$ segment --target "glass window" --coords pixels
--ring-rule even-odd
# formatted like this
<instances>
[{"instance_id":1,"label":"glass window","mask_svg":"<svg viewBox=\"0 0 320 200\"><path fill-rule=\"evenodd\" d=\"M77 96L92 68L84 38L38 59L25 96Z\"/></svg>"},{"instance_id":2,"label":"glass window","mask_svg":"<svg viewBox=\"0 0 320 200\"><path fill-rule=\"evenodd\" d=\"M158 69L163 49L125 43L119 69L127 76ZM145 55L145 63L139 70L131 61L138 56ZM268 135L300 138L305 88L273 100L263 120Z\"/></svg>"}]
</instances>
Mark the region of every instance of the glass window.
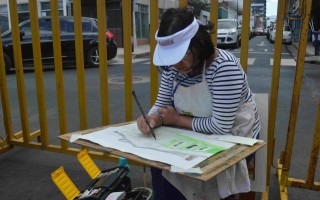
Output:
<instances>
[{"instance_id":1,"label":"glass window","mask_svg":"<svg viewBox=\"0 0 320 200\"><path fill-rule=\"evenodd\" d=\"M21 3L17 5L18 8L18 12L29 12L28 4L26 3Z\"/></svg>"},{"instance_id":2,"label":"glass window","mask_svg":"<svg viewBox=\"0 0 320 200\"><path fill-rule=\"evenodd\" d=\"M91 22L86 20L87 21L82 21L82 31L85 32L91 32Z\"/></svg>"},{"instance_id":3,"label":"glass window","mask_svg":"<svg viewBox=\"0 0 320 200\"><path fill-rule=\"evenodd\" d=\"M47 2L41 2L41 16L49 16L51 15L50 8L50 3L49 1ZM59 0L58 3L58 7L59 15L62 16L63 14L63 4L62 0Z\"/></svg>"},{"instance_id":4,"label":"glass window","mask_svg":"<svg viewBox=\"0 0 320 200\"><path fill-rule=\"evenodd\" d=\"M148 6L139 4L137 4L138 9L137 10L135 13L136 31L136 37L140 39L145 39L149 38L149 28L148 11Z\"/></svg>"},{"instance_id":5,"label":"glass window","mask_svg":"<svg viewBox=\"0 0 320 200\"><path fill-rule=\"evenodd\" d=\"M6 16L7 17L8 16L8 12L7 5L0 5L0 15L2 16Z\"/></svg>"},{"instance_id":6,"label":"glass window","mask_svg":"<svg viewBox=\"0 0 320 200\"><path fill-rule=\"evenodd\" d=\"M231 29L236 27L236 23L233 21L219 21L218 24L218 29Z\"/></svg>"},{"instance_id":7,"label":"glass window","mask_svg":"<svg viewBox=\"0 0 320 200\"><path fill-rule=\"evenodd\" d=\"M39 21L39 29L42 31L50 31L52 30L51 27L52 29L51 24L51 20L49 19L42 19L40 20Z\"/></svg>"},{"instance_id":8,"label":"glass window","mask_svg":"<svg viewBox=\"0 0 320 200\"><path fill-rule=\"evenodd\" d=\"M27 23L21 23L19 28L21 32L22 31L31 30L30 21L25 22Z\"/></svg>"},{"instance_id":9,"label":"glass window","mask_svg":"<svg viewBox=\"0 0 320 200\"><path fill-rule=\"evenodd\" d=\"M73 20L62 18L64 19L60 19L60 32L63 33L65 32L70 33L70 32L73 33L74 31L74 25Z\"/></svg>"}]
</instances>

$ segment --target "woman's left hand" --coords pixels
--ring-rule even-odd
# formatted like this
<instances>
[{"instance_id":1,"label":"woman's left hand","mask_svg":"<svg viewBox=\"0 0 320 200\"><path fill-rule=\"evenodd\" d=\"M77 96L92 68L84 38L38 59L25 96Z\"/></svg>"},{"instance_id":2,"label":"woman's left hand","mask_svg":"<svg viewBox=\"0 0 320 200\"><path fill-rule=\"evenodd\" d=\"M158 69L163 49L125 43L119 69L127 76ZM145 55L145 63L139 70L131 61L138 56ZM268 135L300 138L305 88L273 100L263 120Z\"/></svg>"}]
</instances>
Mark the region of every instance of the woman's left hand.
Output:
<instances>
[{"instance_id":1,"label":"woman's left hand","mask_svg":"<svg viewBox=\"0 0 320 200\"><path fill-rule=\"evenodd\" d=\"M165 106L158 109L158 113L161 117L164 125L176 125L180 117L180 116L177 112L175 108L171 106Z\"/></svg>"}]
</instances>

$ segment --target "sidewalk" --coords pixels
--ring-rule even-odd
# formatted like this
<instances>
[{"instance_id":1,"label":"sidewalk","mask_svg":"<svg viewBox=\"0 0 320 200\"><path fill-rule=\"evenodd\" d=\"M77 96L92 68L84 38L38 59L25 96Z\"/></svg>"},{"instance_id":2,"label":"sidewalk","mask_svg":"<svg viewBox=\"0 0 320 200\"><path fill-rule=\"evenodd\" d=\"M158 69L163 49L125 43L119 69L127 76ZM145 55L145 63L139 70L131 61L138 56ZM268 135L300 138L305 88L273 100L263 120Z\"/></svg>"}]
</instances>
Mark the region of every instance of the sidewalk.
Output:
<instances>
[{"instance_id":1,"label":"sidewalk","mask_svg":"<svg viewBox=\"0 0 320 200\"><path fill-rule=\"evenodd\" d=\"M140 58L142 57L146 57L150 55L150 48L149 44L145 45L141 45L134 47L134 51L132 53L132 59ZM124 48L118 48L117 55L117 57L122 58L124 57Z\"/></svg>"},{"instance_id":2,"label":"sidewalk","mask_svg":"<svg viewBox=\"0 0 320 200\"><path fill-rule=\"evenodd\" d=\"M320 56L315 56L314 53L314 47L311 42L308 42L307 44L306 51L305 62L311 63L314 64L319 64L320 62ZM293 42L292 45L286 45L287 48L291 55L297 60L299 44L298 42Z\"/></svg>"}]
</instances>

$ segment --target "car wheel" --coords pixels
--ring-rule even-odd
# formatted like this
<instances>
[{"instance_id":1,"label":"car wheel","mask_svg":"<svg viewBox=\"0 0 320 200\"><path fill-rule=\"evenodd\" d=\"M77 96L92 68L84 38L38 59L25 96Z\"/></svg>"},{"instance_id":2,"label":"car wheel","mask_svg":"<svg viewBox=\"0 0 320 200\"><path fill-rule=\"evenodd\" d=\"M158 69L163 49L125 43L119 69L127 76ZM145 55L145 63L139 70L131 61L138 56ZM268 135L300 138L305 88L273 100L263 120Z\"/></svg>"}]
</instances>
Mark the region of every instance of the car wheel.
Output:
<instances>
[{"instance_id":1,"label":"car wheel","mask_svg":"<svg viewBox=\"0 0 320 200\"><path fill-rule=\"evenodd\" d=\"M91 47L88 51L86 56L86 60L87 64L91 67L98 67L99 65L99 57L98 46L93 46L95 47Z\"/></svg>"},{"instance_id":2,"label":"car wheel","mask_svg":"<svg viewBox=\"0 0 320 200\"><path fill-rule=\"evenodd\" d=\"M4 57L5 69L6 73L10 73L11 71L12 66L13 68L12 62L9 56L5 54L4 53Z\"/></svg>"}]
</instances>

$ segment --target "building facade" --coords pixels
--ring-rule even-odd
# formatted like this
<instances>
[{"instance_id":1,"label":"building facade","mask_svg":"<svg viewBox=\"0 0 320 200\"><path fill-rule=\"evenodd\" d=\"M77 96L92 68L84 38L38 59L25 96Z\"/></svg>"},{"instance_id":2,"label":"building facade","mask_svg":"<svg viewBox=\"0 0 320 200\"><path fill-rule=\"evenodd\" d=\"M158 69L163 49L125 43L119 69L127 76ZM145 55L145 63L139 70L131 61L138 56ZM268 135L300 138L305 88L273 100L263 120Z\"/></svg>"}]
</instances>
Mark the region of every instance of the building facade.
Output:
<instances>
[{"instance_id":1,"label":"building facade","mask_svg":"<svg viewBox=\"0 0 320 200\"><path fill-rule=\"evenodd\" d=\"M149 43L149 38L150 6L149 0L132 0L133 16L133 31L133 42L135 46ZM106 0L107 28L114 34L114 38L120 48L123 46L122 17L122 0ZM0 26L1 32L3 32L10 28L9 0L0 0ZM97 9L96 1L81 1L82 16L97 18ZM29 13L28 0L17 0L18 12L18 16L19 22L29 19ZM73 0L58 0L59 10L59 14L62 16L73 16L72 8L73 4ZM38 0L38 16L50 16L50 0ZM159 12L160 16L166 8L173 7L178 7L179 3L179 0L159 0Z\"/></svg>"},{"instance_id":2,"label":"building facade","mask_svg":"<svg viewBox=\"0 0 320 200\"><path fill-rule=\"evenodd\" d=\"M266 26L266 0L251 0L251 15L253 19L253 26L255 27L259 27L266 28L267 24Z\"/></svg>"}]
</instances>

